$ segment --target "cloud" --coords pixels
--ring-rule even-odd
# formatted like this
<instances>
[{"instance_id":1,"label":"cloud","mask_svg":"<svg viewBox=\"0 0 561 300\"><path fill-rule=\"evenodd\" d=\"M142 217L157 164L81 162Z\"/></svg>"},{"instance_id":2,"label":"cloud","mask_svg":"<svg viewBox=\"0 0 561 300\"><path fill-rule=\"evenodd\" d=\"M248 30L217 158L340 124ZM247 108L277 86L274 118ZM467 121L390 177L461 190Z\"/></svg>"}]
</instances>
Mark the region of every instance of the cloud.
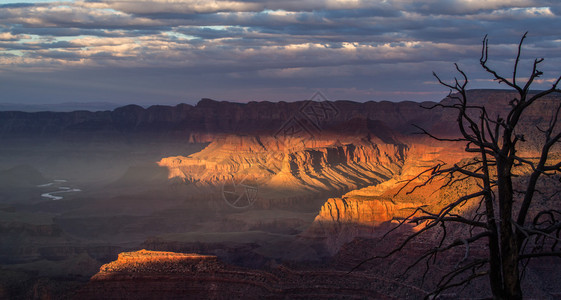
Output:
<instances>
[{"instance_id":1,"label":"cloud","mask_svg":"<svg viewBox=\"0 0 561 300\"><path fill-rule=\"evenodd\" d=\"M454 62L465 63L465 68L474 76L474 84L486 84L485 75L477 69L482 36L488 34L491 41L491 56L497 68L507 70L523 31L530 31L523 54L525 62L534 57L546 57L549 63L542 69L555 72L561 58L561 37L555 24L560 23L561 4L555 1L536 0L492 1L458 0L397 0L375 1L349 0L305 0L295 1L250 0L222 1L184 0L131 1L117 0L88 0L84 1L4 5L0 6L0 74L30 73L36 72L56 74L76 83L72 78L89 78L93 84L106 84L104 80L93 77L115 72L138 78L145 86L154 73L177 85L163 84L167 90L154 87L161 95L176 96L185 88L174 76L193 82L192 93L204 94L204 90L221 95L254 90L256 95L267 89L271 91L304 91L308 87L337 88L337 93L347 90L352 95L391 95L398 97L415 93L404 89L416 89L422 97L429 97L438 86L424 84L430 77L430 70L440 71ZM141 88L127 80L114 76L108 76L125 87L115 90L121 97L127 86ZM156 94L140 93L139 97Z\"/></svg>"},{"instance_id":2,"label":"cloud","mask_svg":"<svg viewBox=\"0 0 561 300\"><path fill-rule=\"evenodd\" d=\"M521 0L490 0L486 1L470 0L431 0L425 1L403 0L395 0L391 2L397 7L403 10L410 11L426 15L471 15L508 8L519 8L538 7L549 3L549 1Z\"/></svg>"},{"instance_id":3,"label":"cloud","mask_svg":"<svg viewBox=\"0 0 561 300\"><path fill-rule=\"evenodd\" d=\"M0 32L0 41L18 41L22 39L29 38L26 35L14 34L10 32Z\"/></svg>"},{"instance_id":4,"label":"cloud","mask_svg":"<svg viewBox=\"0 0 561 300\"><path fill-rule=\"evenodd\" d=\"M29 6L4 7L0 12L0 17L2 24L11 25L19 25L32 28L48 28L52 27L69 28L125 29L129 29L151 27L160 27L164 24L155 20L139 17L134 17L123 12L109 9L92 9L87 6L80 3L54 3Z\"/></svg>"},{"instance_id":5,"label":"cloud","mask_svg":"<svg viewBox=\"0 0 561 300\"><path fill-rule=\"evenodd\" d=\"M95 0L91 1L87 1L85 5L94 8L109 8L133 14L144 15L151 15L172 13L189 14L206 14L222 12L260 12L266 10L272 11L307 12L326 10L354 10L356 14L360 10L368 10L370 15L374 11L381 12L393 9L389 1L344 0L313 0L301 1L297 0L277 1L270 0L262 1L240 1L218 0L181 0L177 1L171 0L133 1L111 0Z\"/></svg>"}]
</instances>

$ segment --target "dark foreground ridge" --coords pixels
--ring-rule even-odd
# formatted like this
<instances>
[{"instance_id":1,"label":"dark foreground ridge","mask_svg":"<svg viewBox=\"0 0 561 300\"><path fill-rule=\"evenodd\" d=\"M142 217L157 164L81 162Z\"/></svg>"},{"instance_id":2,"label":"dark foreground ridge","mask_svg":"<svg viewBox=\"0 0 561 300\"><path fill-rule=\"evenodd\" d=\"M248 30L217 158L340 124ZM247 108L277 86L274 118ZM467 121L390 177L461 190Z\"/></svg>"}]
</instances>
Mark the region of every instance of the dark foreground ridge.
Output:
<instances>
[{"instance_id":1,"label":"dark foreground ridge","mask_svg":"<svg viewBox=\"0 0 561 300\"><path fill-rule=\"evenodd\" d=\"M292 299L296 298L309 299L395 299L384 295L386 293L396 295L396 291L404 296L421 298L424 292L418 288L387 280L382 280L359 273L349 273L341 271L297 271L284 267L279 267L270 272L240 268L224 264L214 256L155 251L139 250L141 251L120 253L118 260L102 266L100 270L78 294L76 299L154 299L155 294L159 299Z\"/></svg>"}]
</instances>

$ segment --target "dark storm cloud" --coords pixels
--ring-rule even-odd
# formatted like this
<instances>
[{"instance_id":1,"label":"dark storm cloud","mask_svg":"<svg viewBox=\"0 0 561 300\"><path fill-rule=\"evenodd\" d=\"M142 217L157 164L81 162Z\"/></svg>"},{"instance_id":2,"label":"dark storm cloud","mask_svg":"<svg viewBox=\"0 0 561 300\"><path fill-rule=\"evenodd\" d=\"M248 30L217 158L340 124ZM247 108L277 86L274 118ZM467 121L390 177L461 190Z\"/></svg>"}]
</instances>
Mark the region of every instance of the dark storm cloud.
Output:
<instances>
[{"instance_id":1,"label":"dark storm cloud","mask_svg":"<svg viewBox=\"0 0 561 300\"><path fill-rule=\"evenodd\" d=\"M76 48L76 46L73 46L71 43L67 42L42 43L34 44L21 44L4 42L0 42L0 48L7 50L40 50L44 49L63 48ZM28 54L31 56L35 56L38 54L32 51Z\"/></svg>"},{"instance_id":2,"label":"dark storm cloud","mask_svg":"<svg viewBox=\"0 0 561 300\"><path fill-rule=\"evenodd\" d=\"M552 5L556 5L555 1L511 0L472 1L458 0L430 0L426 1L392 1L400 6L404 11L412 11L420 14L436 16L441 15L463 16L470 15L474 15L496 11L503 9L540 7Z\"/></svg>"},{"instance_id":3,"label":"dark storm cloud","mask_svg":"<svg viewBox=\"0 0 561 300\"><path fill-rule=\"evenodd\" d=\"M192 27L185 27L177 29L176 31L184 34L198 37L202 39L216 39L229 37L233 38L238 37L238 38L245 37L249 36L250 34L246 29L238 27L233 27L235 28L230 27L226 29L217 29L196 26Z\"/></svg>"},{"instance_id":4,"label":"dark storm cloud","mask_svg":"<svg viewBox=\"0 0 561 300\"><path fill-rule=\"evenodd\" d=\"M62 37L68 37L88 35L102 37L114 37L137 36L156 34L160 33L163 30L159 29L135 30L118 28L113 30L101 29L88 29L72 27L45 27L41 28L31 27L26 27L19 25L11 27L10 32L13 34L22 34L43 36Z\"/></svg>"},{"instance_id":5,"label":"dark storm cloud","mask_svg":"<svg viewBox=\"0 0 561 300\"><path fill-rule=\"evenodd\" d=\"M19 8L32 7L37 5L38 4L28 3L11 3L9 4L0 4L0 9L13 8Z\"/></svg>"},{"instance_id":6,"label":"dark storm cloud","mask_svg":"<svg viewBox=\"0 0 561 300\"><path fill-rule=\"evenodd\" d=\"M30 57L35 58L41 58L41 59L45 58L60 59L70 61L77 61L83 58L80 54L72 52L63 51L57 50L50 50L52 51L36 52L32 53L34 54L30 54Z\"/></svg>"},{"instance_id":7,"label":"dark storm cloud","mask_svg":"<svg viewBox=\"0 0 561 300\"><path fill-rule=\"evenodd\" d=\"M232 99L280 99L283 92L288 98L315 88L328 89L340 98L363 100L378 97L398 99L438 100L438 91L447 92L433 82L430 72L434 71L452 76L451 64L458 61L473 77L473 82L485 87L488 77L477 68L482 36L488 34L491 41L491 56L497 68L507 70L515 52L517 43L524 31L530 31L525 50L524 63L535 57L546 57L548 63L543 69L557 74L561 60L560 5L555 1L510 0L478 1L454 0L394 0L382 1L336 0L274 1L223 0L145 1L90 0L84 1L0 5L0 74L7 85L0 84L4 97L34 98L33 93L22 90L27 78L32 78L37 96L51 93L64 100L95 98L96 92L103 101L125 99L127 91L140 100L166 101L171 99L180 100L182 94L206 97L228 97ZM65 89L70 92L61 95L57 89ZM79 92L94 94L86 97ZM59 79L41 82L54 77ZM75 86L70 89L65 84Z\"/></svg>"},{"instance_id":8,"label":"dark storm cloud","mask_svg":"<svg viewBox=\"0 0 561 300\"><path fill-rule=\"evenodd\" d=\"M376 17L402 17L402 12L398 10L392 9L366 8L368 9L349 9L329 10L319 11L319 14L329 19L346 19L353 18Z\"/></svg>"}]
</instances>

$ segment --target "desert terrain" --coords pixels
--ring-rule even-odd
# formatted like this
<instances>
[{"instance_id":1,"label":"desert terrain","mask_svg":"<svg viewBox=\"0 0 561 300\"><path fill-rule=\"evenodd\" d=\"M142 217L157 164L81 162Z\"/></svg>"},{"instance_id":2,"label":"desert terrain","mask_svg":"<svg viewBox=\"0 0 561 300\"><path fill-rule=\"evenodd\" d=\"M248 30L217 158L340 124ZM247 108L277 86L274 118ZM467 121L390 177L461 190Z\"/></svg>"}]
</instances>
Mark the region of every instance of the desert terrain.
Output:
<instances>
[{"instance_id":1,"label":"desert terrain","mask_svg":"<svg viewBox=\"0 0 561 300\"><path fill-rule=\"evenodd\" d=\"M461 251L443 258L423 282L424 266L402 275L408 264L437 241L439 236L427 236L390 258L372 261L349 273L354 267L372 256L390 251L416 227L405 226L383 238L389 229L419 206L434 212L459 195L475 188L472 182L464 181L440 190L437 182L410 193L398 192L406 180L439 162L449 165L473 158L462 143L440 142L420 134L414 124L442 137L457 137L454 114L441 108L425 109L435 103L395 102L252 102L243 104L203 99L197 105L155 106L145 108L131 104L111 111L37 112L0 111L0 298L51 299L255 298L328 298L417 299L424 296L445 271L462 257ZM524 289L530 298L545 299L561 296L561 286L553 279L561 276L560 262L550 258L535 261L528 266ZM522 122L528 131L520 149L530 160L536 157L534 128L549 121L543 110L561 96L553 95L531 109ZM477 103L485 104L492 113L504 113L513 94L499 90L471 90L468 95ZM489 296L486 280L480 280L467 287L451 290L444 298L480 298ZM467 206L457 213L470 214L477 208ZM482 244L472 251L486 254L486 245ZM552 159L561 159L561 152L557 148ZM522 169L517 182L526 180Z\"/></svg>"}]
</instances>

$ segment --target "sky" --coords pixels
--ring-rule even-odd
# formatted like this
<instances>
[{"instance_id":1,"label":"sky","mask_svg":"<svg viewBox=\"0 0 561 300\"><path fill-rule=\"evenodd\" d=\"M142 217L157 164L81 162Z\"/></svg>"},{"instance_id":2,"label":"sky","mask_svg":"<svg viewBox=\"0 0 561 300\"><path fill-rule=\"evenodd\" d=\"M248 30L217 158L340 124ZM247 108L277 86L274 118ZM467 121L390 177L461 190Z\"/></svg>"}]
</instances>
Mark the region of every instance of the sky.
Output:
<instances>
[{"instance_id":1,"label":"sky","mask_svg":"<svg viewBox=\"0 0 561 300\"><path fill-rule=\"evenodd\" d=\"M455 62L469 75L469 88L507 88L492 81L479 65L482 38L487 34L489 38L489 65L510 77L518 43L524 32L529 32L524 44L520 69L521 78L528 75L533 58L546 58L540 67L544 74L534 88L548 88L561 73L561 0L389 0L373 1L351 0L166 0L140 1L110 0L60 1L0 0L0 103L26 103L99 102L153 104L195 103L202 98L240 102L257 101L292 101L308 99L318 90L329 100L379 101L386 100L438 101L448 94L448 90L435 81L433 70L445 80L453 80Z\"/></svg>"}]
</instances>

